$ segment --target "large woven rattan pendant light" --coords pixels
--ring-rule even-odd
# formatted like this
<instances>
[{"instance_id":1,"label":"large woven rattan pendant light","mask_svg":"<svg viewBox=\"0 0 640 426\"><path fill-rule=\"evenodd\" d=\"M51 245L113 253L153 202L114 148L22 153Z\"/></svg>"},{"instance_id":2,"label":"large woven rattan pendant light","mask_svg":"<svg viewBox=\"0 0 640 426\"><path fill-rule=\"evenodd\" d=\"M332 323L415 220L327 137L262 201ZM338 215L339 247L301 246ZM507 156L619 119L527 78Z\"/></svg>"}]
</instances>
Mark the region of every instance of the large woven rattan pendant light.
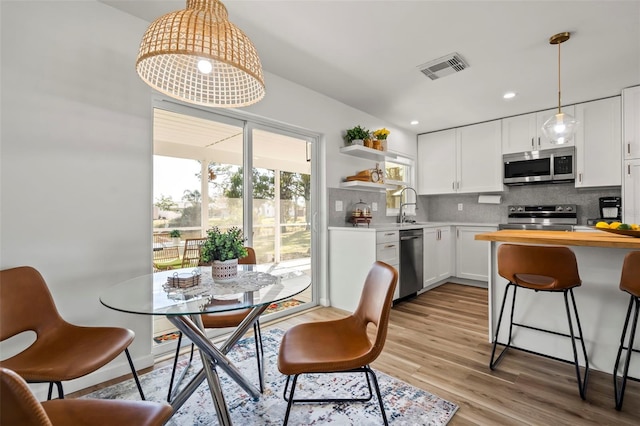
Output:
<instances>
[{"instance_id":1,"label":"large woven rattan pendant light","mask_svg":"<svg viewBox=\"0 0 640 426\"><path fill-rule=\"evenodd\" d=\"M560 74L560 44L570 39L569 31L553 35L548 42L553 45L558 45L558 113L548 119L543 125L542 129L545 136L549 139L551 143L560 145L565 144L572 140L574 136L578 122L574 117L561 111L561 97Z\"/></svg>"},{"instance_id":2,"label":"large woven rattan pendant light","mask_svg":"<svg viewBox=\"0 0 640 426\"><path fill-rule=\"evenodd\" d=\"M186 9L167 14L157 19L149 26L142 39L136 64L136 69L141 78L152 87L167 95L190 103L214 107L241 107L250 105L264 98L265 88L261 63L254 46L245 33L229 21L226 7L218 0L187 0Z\"/></svg>"}]
</instances>

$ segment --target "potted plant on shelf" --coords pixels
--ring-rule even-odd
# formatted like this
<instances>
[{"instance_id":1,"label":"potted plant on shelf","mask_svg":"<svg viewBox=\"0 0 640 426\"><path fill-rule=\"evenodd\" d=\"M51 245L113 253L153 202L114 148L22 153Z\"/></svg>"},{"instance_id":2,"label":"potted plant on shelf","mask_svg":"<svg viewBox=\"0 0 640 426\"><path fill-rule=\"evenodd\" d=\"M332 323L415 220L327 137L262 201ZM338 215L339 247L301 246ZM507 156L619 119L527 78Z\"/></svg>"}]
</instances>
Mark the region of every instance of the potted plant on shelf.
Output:
<instances>
[{"instance_id":1,"label":"potted plant on shelf","mask_svg":"<svg viewBox=\"0 0 640 426\"><path fill-rule=\"evenodd\" d=\"M352 144L356 145L363 145L365 140L370 140L370 133L367 129L358 125L350 129L346 130L344 138L348 146Z\"/></svg>"},{"instance_id":2,"label":"potted plant on shelf","mask_svg":"<svg viewBox=\"0 0 640 426\"><path fill-rule=\"evenodd\" d=\"M247 255L247 251L244 246L245 239L241 230L236 227L231 227L225 232L221 231L217 226L207 230L207 238L201 247L201 262L207 264L212 264L212 276L215 281L233 280L237 275L238 259Z\"/></svg>"},{"instance_id":3,"label":"potted plant on shelf","mask_svg":"<svg viewBox=\"0 0 640 426\"><path fill-rule=\"evenodd\" d=\"M380 150L386 150L386 142L387 138L390 133L389 129L383 128L381 129L376 130L372 133L375 138L376 138L377 142L378 143L374 143L374 148Z\"/></svg>"}]
</instances>

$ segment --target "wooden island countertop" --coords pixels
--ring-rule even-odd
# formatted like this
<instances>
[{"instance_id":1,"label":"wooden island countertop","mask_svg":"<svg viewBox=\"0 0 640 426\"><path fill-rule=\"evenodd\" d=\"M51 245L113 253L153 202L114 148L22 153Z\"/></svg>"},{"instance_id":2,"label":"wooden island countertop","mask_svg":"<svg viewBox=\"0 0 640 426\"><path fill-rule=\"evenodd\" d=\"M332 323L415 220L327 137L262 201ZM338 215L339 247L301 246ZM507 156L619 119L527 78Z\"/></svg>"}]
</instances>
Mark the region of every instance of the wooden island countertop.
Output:
<instances>
[{"instance_id":1,"label":"wooden island countertop","mask_svg":"<svg viewBox=\"0 0 640 426\"><path fill-rule=\"evenodd\" d=\"M633 249L640 250L640 238L610 233L604 231L592 232L540 231L542 230L500 230L498 231L476 235L475 239L484 241L541 244L575 246Z\"/></svg>"}]
</instances>

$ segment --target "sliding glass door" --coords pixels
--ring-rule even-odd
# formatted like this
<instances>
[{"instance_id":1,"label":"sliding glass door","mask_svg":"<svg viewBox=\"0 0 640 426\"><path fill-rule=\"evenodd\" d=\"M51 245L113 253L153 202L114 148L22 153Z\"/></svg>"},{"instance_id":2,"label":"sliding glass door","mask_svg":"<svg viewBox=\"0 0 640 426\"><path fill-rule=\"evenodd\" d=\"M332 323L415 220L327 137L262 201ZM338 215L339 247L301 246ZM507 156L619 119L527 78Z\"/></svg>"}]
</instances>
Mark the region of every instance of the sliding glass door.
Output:
<instances>
[{"instance_id":1,"label":"sliding glass door","mask_svg":"<svg viewBox=\"0 0 640 426\"><path fill-rule=\"evenodd\" d=\"M172 246L184 247L184 239L205 236L206 230L213 226L224 228L235 226L242 228L248 244L255 249L258 263L274 263L280 267L291 268L312 275L314 260L313 212L316 207L313 174L313 152L317 143L316 138L276 125L223 115L162 100L154 109L154 192L153 207L154 259ZM264 315L273 318L315 305L314 290L310 290L294 300L271 306ZM175 337L169 324L159 318L154 325L154 341L159 345ZM180 263L179 258L169 267L176 269ZM165 265L154 262L154 269L159 270Z\"/></svg>"}]
</instances>

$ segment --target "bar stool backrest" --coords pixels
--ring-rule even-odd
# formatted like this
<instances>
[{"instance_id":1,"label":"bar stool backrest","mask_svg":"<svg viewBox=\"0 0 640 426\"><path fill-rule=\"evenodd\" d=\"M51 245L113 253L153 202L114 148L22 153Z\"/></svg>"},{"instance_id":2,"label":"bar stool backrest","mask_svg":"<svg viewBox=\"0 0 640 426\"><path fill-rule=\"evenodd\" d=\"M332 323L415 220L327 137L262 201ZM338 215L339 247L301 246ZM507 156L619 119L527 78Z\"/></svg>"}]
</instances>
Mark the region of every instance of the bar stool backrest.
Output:
<instances>
[{"instance_id":1,"label":"bar stool backrest","mask_svg":"<svg viewBox=\"0 0 640 426\"><path fill-rule=\"evenodd\" d=\"M635 251L627 254L624 259L621 276L620 285L620 289L627 292L636 297L640 297L640 251Z\"/></svg>"},{"instance_id":2,"label":"bar stool backrest","mask_svg":"<svg viewBox=\"0 0 640 426\"><path fill-rule=\"evenodd\" d=\"M581 282L575 255L570 248L559 246L541 246L506 244L501 244L498 249L498 273L504 278L515 284L518 282L517 275L534 275L552 277L555 283L548 290L559 290L579 286Z\"/></svg>"}]
</instances>

